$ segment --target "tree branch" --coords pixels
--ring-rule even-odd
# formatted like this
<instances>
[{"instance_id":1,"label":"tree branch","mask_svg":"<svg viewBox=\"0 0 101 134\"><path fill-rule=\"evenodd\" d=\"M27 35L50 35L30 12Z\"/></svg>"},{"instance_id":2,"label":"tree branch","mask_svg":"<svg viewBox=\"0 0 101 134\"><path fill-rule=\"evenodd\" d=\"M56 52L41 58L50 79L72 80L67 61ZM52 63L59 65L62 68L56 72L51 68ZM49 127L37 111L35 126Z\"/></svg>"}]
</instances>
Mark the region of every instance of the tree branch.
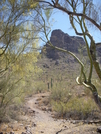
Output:
<instances>
[{"instance_id":1,"label":"tree branch","mask_svg":"<svg viewBox=\"0 0 101 134\"><path fill-rule=\"evenodd\" d=\"M42 2L46 4L47 4L52 7L60 10L68 14L69 15L78 16L83 17L89 21L93 24L101 31L101 27L100 24L96 23L96 21L86 15L82 13L78 13L70 11L63 7L58 3L58 5L51 4L50 2L44 1L39 1L39 3Z\"/></svg>"}]
</instances>

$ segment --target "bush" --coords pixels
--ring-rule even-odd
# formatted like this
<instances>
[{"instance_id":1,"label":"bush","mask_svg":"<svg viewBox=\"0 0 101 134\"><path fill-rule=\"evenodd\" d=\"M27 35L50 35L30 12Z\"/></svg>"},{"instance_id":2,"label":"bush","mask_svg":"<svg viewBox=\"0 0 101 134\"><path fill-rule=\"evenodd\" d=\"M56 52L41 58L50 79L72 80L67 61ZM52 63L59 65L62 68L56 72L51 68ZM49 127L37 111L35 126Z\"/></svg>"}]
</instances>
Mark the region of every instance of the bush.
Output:
<instances>
[{"instance_id":1,"label":"bush","mask_svg":"<svg viewBox=\"0 0 101 134\"><path fill-rule=\"evenodd\" d=\"M61 101L56 101L52 100L51 103L53 110L55 110L57 112L57 116L62 117L76 119L86 119L91 116L93 116L94 112L94 111L98 110L96 105L91 98L86 98L85 100L82 96L82 98L76 98L78 97L72 98L74 97L70 98L68 102L66 103L65 103Z\"/></svg>"},{"instance_id":2,"label":"bush","mask_svg":"<svg viewBox=\"0 0 101 134\"><path fill-rule=\"evenodd\" d=\"M69 88L70 87L67 87L65 82L61 82L58 84L54 85L51 91L51 97L50 95L51 100L64 102L65 103L71 98L72 94ZM68 88L68 89L67 90L67 88Z\"/></svg>"},{"instance_id":3,"label":"bush","mask_svg":"<svg viewBox=\"0 0 101 134\"><path fill-rule=\"evenodd\" d=\"M87 119L87 118L92 116L93 114L94 116L94 111L98 110L98 108L94 102L94 101L91 96L91 95L89 96L85 94L88 94L88 89L84 89L84 94L86 95L82 95L83 90L79 91L81 92L81 95L77 95L75 92L76 88L72 89L72 84L71 86L68 82L68 87L66 88L64 83L62 82L57 85L53 86L52 90L51 91L51 95L50 97L52 108L55 112L56 110L57 116L61 117L77 119Z\"/></svg>"},{"instance_id":4,"label":"bush","mask_svg":"<svg viewBox=\"0 0 101 134\"><path fill-rule=\"evenodd\" d=\"M48 87L46 83L42 81L36 81L34 87L35 85L35 89L34 92L36 93L38 93L41 92L39 93L44 92L48 90Z\"/></svg>"}]
</instances>

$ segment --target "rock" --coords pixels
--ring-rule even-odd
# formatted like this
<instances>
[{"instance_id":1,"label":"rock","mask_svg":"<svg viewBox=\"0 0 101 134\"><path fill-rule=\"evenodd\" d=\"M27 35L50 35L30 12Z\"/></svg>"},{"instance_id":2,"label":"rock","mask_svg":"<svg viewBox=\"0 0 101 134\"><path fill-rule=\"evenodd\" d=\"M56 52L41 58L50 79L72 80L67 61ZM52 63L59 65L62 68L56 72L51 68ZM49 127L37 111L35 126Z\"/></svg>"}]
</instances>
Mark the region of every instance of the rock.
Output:
<instances>
[{"instance_id":1,"label":"rock","mask_svg":"<svg viewBox=\"0 0 101 134\"><path fill-rule=\"evenodd\" d=\"M3 132L0 132L0 134L3 134Z\"/></svg>"},{"instance_id":2,"label":"rock","mask_svg":"<svg viewBox=\"0 0 101 134\"><path fill-rule=\"evenodd\" d=\"M71 120L71 123L76 124L76 121L75 120Z\"/></svg>"},{"instance_id":3,"label":"rock","mask_svg":"<svg viewBox=\"0 0 101 134\"><path fill-rule=\"evenodd\" d=\"M97 54L100 58L101 56L101 46L99 44L99 48L98 46L96 50L97 50Z\"/></svg>"},{"instance_id":4,"label":"rock","mask_svg":"<svg viewBox=\"0 0 101 134\"><path fill-rule=\"evenodd\" d=\"M26 130L28 126L25 126L25 128Z\"/></svg>"},{"instance_id":5,"label":"rock","mask_svg":"<svg viewBox=\"0 0 101 134\"><path fill-rule=\"evenodd\" d=\"M42 109L43 111L47 111L46 107L43 107Z\"/></svg>"},{"instance_id":6,"label":"rock","mask_svg":"<svg viewBox=\"0 0 101 134\"><path fill-rule=\"evenodd\" d=\"M43 66L44 68L48 68L50 67L46 64L44 64Z\"/></svg>"},{"instance_id":7,"label":"rock","mask_svg":"<svg viewBox=\"0 0 101 134\"><path fill-rule=\"evenodd\" d=\"M85 50L84 47L85 43L82 37L74 36L70 36L66 33L63 32L59 29L55 29L57 30L53 30L51 34L50 41L53 45L54 46L65 49L66 50L70 51L74 53L79 53L79 51L77 50L81 49L83 50L83 54L86 55L87 55ZM49 46L48 43L46 43L43 48L42 52L40 52L44 55L45 55L52 60L56 60L62 58L60 57L65 57L66 54ZM45 52L43 51L44 49L44 47L46 51ZM44 67L47 67L45 64Z\"/></svg>"},{"instance_id":8,"label":"rock","mask_svg":"<svg viewBox=\"0 0 101 134\"><path fill-rule=\"evenodd\" d=\"M20 133L23 134L27 134L24 132Z\"/></svg>"},{"instance_id":9,"label":"rock","mask_svg":"<svg viewBox=\"0 0 101 134\"><path fill-rule=\"evenodd\" d=\"M10 132L10 134L14 134L14 132Z\"/></svg>"},{"instance_id":10,"label":"rock","mask_svg":"<svg viewBox=\"0 0 101 134\"><path fill-rule=\"evenodd\" d=\"M18 122L19 121L14 121L14 124L17 124Z\"/></svg>"},{"instance_id":11,"label":"rock","mask_svg":"<svg viewBox=\"0 0 101 134\"><path fill-rule=\"evenodd\" d=\"M47 110L51 112L52 110L52 108L50 106Z\"/></svg>"},{"instance_id":12,"label":"rock","mask_svg":"<svg viewBox=\"0 0 101 134\"><path fill-rule=\"evenodd\" d=\"M36 123L33 122L32 125L32 127L36 127L37 126Z\"/></svg>"},{"instance_id":13,"label":"rock","mask_svg":"<svg viewBox=\"0 0 101 134\"><path fill-rule=\"evenodd\" d=\"M55 65L59 65L59 61L57 60L56 59Z\"/></svg>"},{"instance_id":14,"label":"rock","mask_svg":"<svg viewBox=\"0 0 101 134\"><path fill-rule=\"evenodd\" d=\"M18 125L21 126L23 126L23 124Z\"/></svg>"},{"instance_id":15,"label":"rock","mask_svg":"<svg viewBox=\"0 0 101 134\"><path fill-rule=\"evenodd\" d=\"M30 129L30 127L32 126L29 125L25 126L26 131L28 129Z\"/></svg>"},{"instance_id":16,"label":"rock","mask_svg":"<svg viewBox=\"0 0 101 134\"><path fill-rule=\"evenodd\" d=\"M41 133L44 133L44 131L41 131Z\"/></svg>"},{"instance_id":17,"label":"rock","mask_svg":"<svg viewBox=\"0 0 101 134\"><path fill-rule=\"evenodd\" d=\"M101 133L101 127L98 127L97 130L97 132Z\"/></svg>"},{"instance_id":18,"label":"rock","mask_svg":"<svg viewBox=\"0 0 101 134\"><path fill-rule=\"evenodd\" d=\"M47 97L43 95L40 97L44 98Z\"/></svg>"}]
</instances>

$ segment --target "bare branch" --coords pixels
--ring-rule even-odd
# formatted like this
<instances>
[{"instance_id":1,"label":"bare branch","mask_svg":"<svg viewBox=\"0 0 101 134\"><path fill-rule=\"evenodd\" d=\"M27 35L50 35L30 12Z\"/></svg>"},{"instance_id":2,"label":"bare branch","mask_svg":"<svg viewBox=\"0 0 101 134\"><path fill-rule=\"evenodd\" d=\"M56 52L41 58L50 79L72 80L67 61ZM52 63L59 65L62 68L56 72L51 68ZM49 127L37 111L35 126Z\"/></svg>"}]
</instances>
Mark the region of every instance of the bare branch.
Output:
<instances>
[{"instance_id":1,"label":"bare branch","mask_svg":"<svg viewBox=\"0 0 101 134\"><path fill-rule=\"evenodd\" d=\"M50 2L43 1L39 1L45 3L52 7L60 10L68 14L69 15L78 16L83 17L89 21L93 24L100 30L101 30L101 28L100 24L99 24L94 20L86 15L87 14L80 13L72 12L63 7L58 3L58 5L51 4Z\"/></svg>"}]
</instances>

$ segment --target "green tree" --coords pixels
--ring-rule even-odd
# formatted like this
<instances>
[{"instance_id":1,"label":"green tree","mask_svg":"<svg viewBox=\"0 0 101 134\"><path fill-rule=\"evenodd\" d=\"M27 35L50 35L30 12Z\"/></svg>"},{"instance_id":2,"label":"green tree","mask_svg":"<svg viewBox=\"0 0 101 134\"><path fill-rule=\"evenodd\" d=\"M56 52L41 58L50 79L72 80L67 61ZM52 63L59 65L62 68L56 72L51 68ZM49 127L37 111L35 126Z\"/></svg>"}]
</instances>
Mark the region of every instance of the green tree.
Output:
<instances>
[{"instance_id":1,"label":"green tree","mask_svg":"<svg viewBox=\"0 0 101 134\"><path fill-rule=\"evenodd\" d=\"M19 98L21 99L20 95L30 92L30 87L29 90L26 87L31 84L32 81L28 78L33 78L35 73L39 70L38 69L35 64L35 61L36 63L39 52L37 51L38 43L38 34L40 30L40 26L39 28L36 23L36 18L38 19L39 18L36 9L38 9L37 4L38 6L38 2L34 2L34 5L32 1L33 0L3 0L1 1L0 2L0 118L4 113L4 111L8 104L12 103L12 102L15 98ZM29 79L30 81L27 80Z\"/></svg>"},{"instance_id":2,"label":"green tree","mask_svg":"<svg viewBox=\"0 0 101 134\"><path fill-rule=\"evenodd\" d=\"M47 1L43 0L45 1L40 1L40 2L45 4L49 8L53 9L57 9L65 13L69 16L70 23L76 34L83 37L86 45L87 54L90 61L89 70L88 76L85 72L85 66L83 62L73 53L67 50L66 50L53 46L49 40L48 37L47 26L44 17L41 16L44 26L44 30L45 36L47 40L49 45L55 49L57 49L63 52L65 52L73 56L77 60L81 67L80 74L76 79L78 85L83 85L89 89L92 92L93 96L94 99L99 108L101 109L101 97L98 92L98 90L96 86L92 81L93 73L94 68L96 72L100 80L101 80L101 71L98 60L96 55L97 51L96 50L99 45L101 45L99 42L95 43L95 41L89 29L90 29L89 24L95 27L96 27L97 30L101 31L100 18L100 12L99 7L101 2L99 1L99 6L97 4L96 6L96 2L92 0L55 0ZM90 44L89 45L88 39L90 40ZM48 10L50 9L45 8Z\"/></svg>"}]
</instances>

